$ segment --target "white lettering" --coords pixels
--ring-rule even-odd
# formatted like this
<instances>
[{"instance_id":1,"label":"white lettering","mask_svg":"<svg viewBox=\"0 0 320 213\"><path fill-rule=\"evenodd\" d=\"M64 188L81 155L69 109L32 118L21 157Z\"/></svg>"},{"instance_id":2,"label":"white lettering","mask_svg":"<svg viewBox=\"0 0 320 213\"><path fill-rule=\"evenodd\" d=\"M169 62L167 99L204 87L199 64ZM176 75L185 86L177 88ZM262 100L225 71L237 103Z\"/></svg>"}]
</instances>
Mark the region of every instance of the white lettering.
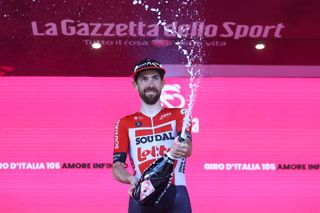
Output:
<instances>
[{"instance_id":1,"label":"white lettering","mask_svg":"<svg viewBox=\"0 0 320 213\"><path fill-rule=\"evenodd\" d=\"M205 163L204 165L204 169L207 170L223 170L225 169L225 165L221 163Z\"/></svg>"},{"instance_id":2,"label":"white lettering","mask_svg":"<svg viewBox=\"0 0 320 213\"><path fill-rule=\"evenodd\" d=\"M285 26L284 27L283 23L279 23L278 25L277 23L276 29L274 35L274 37L279 38L283 37L280 35L281 31Z\"/></svg>"},{"instance_id":3,"label":"white lettering","mask_svg":"<svg viewBox=\"0 0 320 213\"><path fill-rule=\"evenodd\" d=\"M57 27L55 23L48 23L44 25L49 28L45 31L46 36L47 35L52 36L57 36L58 34Z\"/></svg>"},{"instance_id":4,"label":"white lettering","mask_svg":"<svg viewBox=\"0 0 320 213\"><path fill-rule=\"evenodd\" d=\"M144 31L143 30L146 25L141 21L139 22L138 23L138 36L145 37Z\"/></svg>"},{"instance_id":5,"label":"white lettering","mask_svg":"<svg viewBox=\"0 0 320 213\"><path fill-rule=\"evenodd\" d=\"M15 169L17 166L15 163L10 163L10 169Z\"/></svg>"},{"instance_id":6,"label":"white lettering","mask_svg":"<svg viewBox=\"0 0 320 213\"><path fill-rule=\"evenodd\" d=\"M46 35L44 33L40 33L38 30L38 26L36 21L32 21L34 22L31 22L32 30L34 36L41 36Z\"/></svg>"},{"instance_id":7,"label":"white lettering","mask_svg":"<svg viewBox=\"0 0 320 213\"><path fill-rule=\"evenodd\" d=\"M79 28L81 29L77 30L77 35L84 36L89 36L89 25L86 23L81 23L77 24L77 27L81 27Z\"/></svg>"},{"instance_id":8,"label":"white lettering","mask_svg":"<svg viewBox=\"0 0 320 213\"><path fill-rule=\"evenodd\" d=\"M115 137L114 141L115 145L115 149L119 149L119 128L120 120L118 120L117 124L116 122L115 133Z\"/></svg>"},{"instance_id":9,"label":"white lettering","mask_svg":"<svg viewBox=\"0 0 320 213\"><path fill-rule=\"evenodd\" d=\"M231 28L231 26L236 25L236 23L232 22L224 22L223 25L224 29L226 30L227 34L220 34L221 37L227 37L225 38L231 37L233 36L233 32Z\"/></svg>"},{"instance_id":10,"label":"white lettering","mask_svg":"<svg viewBox=\"0 0 320 213\"><path fill-rule=\"evenodd\" d=\"M102 36L102 34L97 32L101 29L102 24L100 23L93 23L91 24L90 25L90 26L94 26L94 27L91 33L89 34L92 36Z\"/></svg>"},{"instance_id":11,"label":"white lettering","mask_svg":"<svg viewBox=\"0 0 320 213\"><path fill-rule=\"evenodd\" d=\"M258 37L266 38L270 36L272 30L274 29L274 33L273 37L277 38L281 38L282 37L281 32L284 27L283 23L278 23L280 24L270 26L266 25L267 26L261 25L251 25L253 26L245 25L237 25L237 23L233 22L224 22L222 26L224 27L225 33L220 34L221 37L226 37L224 38L233 37L234 39L238 39L246 37L255 38L260 38Z\"/></svg>"},{"instance_id":12,"label":"white lettering","mask_svg":"<svg viewBox=\"0 0 320 213\"><path fill-rule=\"evenodd\" d=\"M155 37L159 36L159 26L155 24L151 24L153 25L150 25L146 28L151 28L146 32L146 36L151 37Z\"/></svg>"},{"instance_id":13,"label":"white lettering","mask_svg":"<svg viewBox=\"0 0 320 213\"><path fill-rule=\"evenodd\" d=\"M74 23L74 20L66 19L67 20L62 20L61 23L61 28L62 34L67 36L71 36L76 34L76 30L74 26L68 26L69 23Z\"/></svg>"},{"instance_id":14,"label":"white lettering","mask_svg":"<svg viewBox=\"0 0 320 213\"><path fill-rule=\"evenodd\" d=\"M204 32L205 37L215 37L217 35L218 27L217 25L207 25L205 28L205 34Z\"/></svg>"},{"instance_id":15,"label":"white lettering","mask_svg":"<svg viewBox=\"0 0 320 213\"><path fill-rule=\"evenodd\" d=\"M259 25L255 25L250 28L249 36L253 38L256 38L261 37L263 30L263 26Z\"/></svg>"},{"instance_id":16,"label":"white lettering","mask_svg":"<svg viewBox=\"0 0 320 213\"><path fill-rule=\"evenodd\" d=\"M128 35L126 31L128 29L128 25L124 24L120 24L116 25L116 32L117 36L126 36Z\"/></svg>"},{"instance_id":17,"label":"white lettering","mask_svg":"<svg viewBox=\"0 0 320 213\"><path fill-rule=\"evenodd\" d=\"M57 23L49 22L41 26L37 21L32 21L31 24L32 32L34 36L57 36L59 31L66 36L86 36L123 37L127 36L134 37L160 37L160 32L159 25L155 24L146 24L142 21L137 22L131 21L127 23L93 23L81 22L69 19L63 19L60 23L61 30L57 29ZM204 22L181 23L175 22L164 24L163 36L171 38L178 37L180 38L185 37L197 37L201 38L204 37L211 38L215 37L239 39L248 37L251 38L268 38L266 37L282 38L282 32L285 26L282 22L274 25L252 25L240 24L233 22L223 22L220 30L220 25L212 24L208 24ZM133 45L133 43L126 42L126 45Z\"/></svg>"},{"instance_id":18,"label":"white lettering","mask_svg":"<svg viewBox=\"0 0 320 213\"><path fill-rule=\"evenodd\" d=\"M257 170L261 170L261 168L259 164L249 163L245 164L247 163L242 164L244 163L227 163L226 166L226 170L251 170L249 171Z\"/></svg>"},{"instance_id":19,"label":"white lettering","mask_svg":"<svg viewBox=\"0 0 320 213\"><path fill-rule=\"evenodd\" d=\"M45 24L46 29L44 33L40 33L38 29L38 26L36 21L32 21L34 22L31 22L32 30L33 35L36 36L45 36L43 35L52 36L57 36L58 34L57 27L55 23L50 22Z\"/></svg>"},{"instance_id":20,"label":"white lettering","mask_svg":"<svg viewBox=\"0 0 320 213\"><path fill-rule=\"evenodd\" d=\"M5 163L0 163L0 169L8 169L9 167L9 163L3 162Z\"/></svg>"},{"instance_id":21,"label":"white lettering","mask_svg":"<svg viewBox=\"0 0 320 213\"><path fill-rule=\"evenodd\" d=\"M234 39L238 39L242 37L246 37L248 34L249 30L249 26L245 25L237 25L236 27L235 36L234 34Z\"/></svg>"},{"instance_id":22,"label":"white lettering","mask_svg":"<svg viewBox=\"0 0 320 213\"><path fill-rule=\"evenodd\" d=\"M116 35L110 32L114 29L115 24L113 23L109 23L107 24L103 24L103 26L106 26L106 29L103 35L106 36L111 36L109 37L114 36Z\"/></svg>"},{"instance_id":23,"label":"white lettering","mask_svg":"<svg viewBox=\"0 0 320 213\"><path fill-rule=\"evenodd\" d=\"M138 24L136 24L132 21L130 22L129 23L129 35L133 37L136 37L138 35L135 33L135 29L137 25Z\"/></svg>"}]
</instances>

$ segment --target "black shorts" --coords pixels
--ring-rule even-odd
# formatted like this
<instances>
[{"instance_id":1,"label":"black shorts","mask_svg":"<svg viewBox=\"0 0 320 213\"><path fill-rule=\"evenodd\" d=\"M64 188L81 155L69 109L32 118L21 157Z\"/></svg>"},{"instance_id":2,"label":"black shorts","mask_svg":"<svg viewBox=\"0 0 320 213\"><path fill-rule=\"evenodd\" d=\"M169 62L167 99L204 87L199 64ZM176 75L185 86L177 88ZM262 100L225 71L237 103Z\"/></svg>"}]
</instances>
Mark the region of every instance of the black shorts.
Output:
<instances>
[{"instance_id":1,"label":"black shorts","mask_svg":"<svg viewBox=\"0 0 320 213\"><path fill-rule=\"evenodd\" d=\"M129 208L128 212L131 213L191 213L191 206L189 196L187 190L185 186L175 186L171 185L167 190L165 194L155 208L142 206L135 200L131 197L130 196L129 204Z\"/></svg>"}]
</instances>

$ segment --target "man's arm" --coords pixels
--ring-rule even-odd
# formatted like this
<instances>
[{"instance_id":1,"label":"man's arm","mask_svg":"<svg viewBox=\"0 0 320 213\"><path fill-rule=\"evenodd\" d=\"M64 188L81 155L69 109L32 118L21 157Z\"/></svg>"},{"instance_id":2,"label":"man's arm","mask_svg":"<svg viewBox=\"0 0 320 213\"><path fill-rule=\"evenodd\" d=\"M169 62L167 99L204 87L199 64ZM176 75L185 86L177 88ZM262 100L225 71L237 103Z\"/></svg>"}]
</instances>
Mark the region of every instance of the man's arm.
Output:
<instances>
[{"instance_id":1,"label":"man's arm","mask_svg":"<svg viewBox=\"0 0 320 213\"><path fill-rule=\"evenodd\" d=\"M129 144L128 129L126 125L126 122L122 119L120 119L117 123L115 129L114 145L113 162L112 175L114 179L122 183L130 184L129 191L130 196L132 194L131 193L137 182L137 179L129 173L125 167L125 164L127 153L129 149Z\"/></svg>"},{"instance_id":2,"label":"man's arm","mask_svg":"<svg viewBox=\"0 0 320 213\"><path fill-rule=\"evenodd\" d=\"M124 165L126 165L122 162L118 161L113 163L112 174L113 178L118 181L124 183L130 184L129 178L132 177L133 177L127 170Z\"/></svg>"},{"instance_id":3,"label":"man's arm","mask_svg":"<svg viewBox=\"0 0 320 213\"><path fill-rule=\"evenodd\" d=\"M131 197L134 188L135 188L137 181L136 177L132 176L127 170L124 165L125 165L123 162L117 161L113 163L112 174L113 178L118 181L123 183L130 184L130 187L128 192L130 195Z\"/></svg>"}]
</instances>

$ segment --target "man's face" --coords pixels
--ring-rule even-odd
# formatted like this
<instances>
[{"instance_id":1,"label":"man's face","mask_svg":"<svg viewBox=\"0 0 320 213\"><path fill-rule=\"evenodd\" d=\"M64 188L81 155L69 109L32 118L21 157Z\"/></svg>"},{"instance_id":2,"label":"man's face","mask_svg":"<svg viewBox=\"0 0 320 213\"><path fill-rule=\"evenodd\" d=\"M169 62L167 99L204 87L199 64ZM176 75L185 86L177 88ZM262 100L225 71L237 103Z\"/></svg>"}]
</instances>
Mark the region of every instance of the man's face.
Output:
<instances>
[{"instance_id":1,"label":"man's face","mask_svg":"<svg viewBox=\"0 0 320 213\"><path fill-rule=\"evenodd\" d=\"M157 71L151 70L146 70L139 74L139 75L136 82L135 81L135 86L138 91L141 98L146 104L151 105L155 104L159 100L164 83L160 75Z\"/></svg>"}]
</instances>

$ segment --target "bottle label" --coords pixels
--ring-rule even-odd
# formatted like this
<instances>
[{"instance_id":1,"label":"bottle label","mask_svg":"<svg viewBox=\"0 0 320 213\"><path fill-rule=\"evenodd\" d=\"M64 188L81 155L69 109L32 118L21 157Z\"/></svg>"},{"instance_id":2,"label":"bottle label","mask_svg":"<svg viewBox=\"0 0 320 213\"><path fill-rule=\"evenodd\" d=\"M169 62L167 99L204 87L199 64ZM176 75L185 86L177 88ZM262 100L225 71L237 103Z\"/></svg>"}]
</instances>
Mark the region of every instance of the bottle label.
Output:
<instances>
[{"instance_id":1,"label":"bottle label","mask_svg":"<svg viewBox=\"0 0 320 213\"><path fill-rule=\"evenodd\" d=\"M144 180L141 184L140 197L141 200L143 200L153 192L155 191L155 189L152 184L150 180L151 179L146 179L148 180Z\"/></svg>"}]
</instances>

